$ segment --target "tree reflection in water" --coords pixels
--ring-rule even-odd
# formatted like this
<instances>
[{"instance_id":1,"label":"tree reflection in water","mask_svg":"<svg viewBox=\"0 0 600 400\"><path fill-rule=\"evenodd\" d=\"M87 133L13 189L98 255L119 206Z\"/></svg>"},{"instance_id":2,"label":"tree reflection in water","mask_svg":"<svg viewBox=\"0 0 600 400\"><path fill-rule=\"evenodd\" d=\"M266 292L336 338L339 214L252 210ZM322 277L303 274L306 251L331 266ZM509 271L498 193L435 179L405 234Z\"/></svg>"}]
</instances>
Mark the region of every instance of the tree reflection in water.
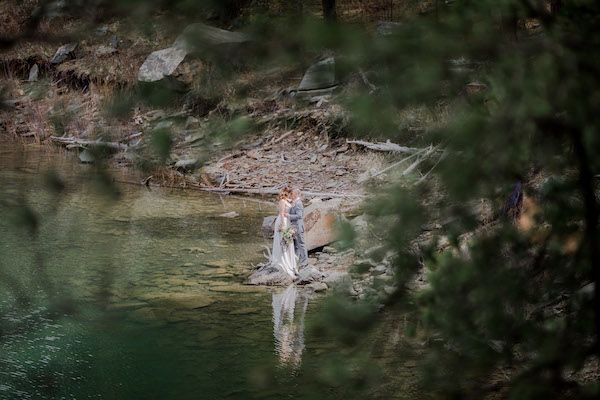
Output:
<instances>
[{"instance_id":1,"label":"tree reflection in water","mask_svg":"<svg viewBox=\"0 0 600 400\"><path fill-rule=\"evenodd\" d=\"M303 351L305 346L304 341L304 323L308 300L307 294L292 284L281 292L273 294L272 302L275 346L276 354L278 354L280 365L296 369L300 364Z\"/></svg>"}]
</instances>

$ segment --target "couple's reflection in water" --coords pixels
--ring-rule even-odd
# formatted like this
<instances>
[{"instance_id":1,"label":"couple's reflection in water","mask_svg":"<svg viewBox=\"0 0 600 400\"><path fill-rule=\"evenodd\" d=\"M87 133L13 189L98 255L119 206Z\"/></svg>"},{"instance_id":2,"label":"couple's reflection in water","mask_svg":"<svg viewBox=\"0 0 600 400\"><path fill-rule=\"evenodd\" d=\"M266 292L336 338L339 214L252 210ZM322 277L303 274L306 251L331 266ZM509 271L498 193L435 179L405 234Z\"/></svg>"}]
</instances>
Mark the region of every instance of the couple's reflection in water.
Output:
<instances>
[{"instance_id":1,"label":"couple's reflection in water","mask_svg":"<svg viewBox=\"0 0 600 400\"><path fill-rule=\"evenodd\" d=\"M292 284L282 291L273 294L272 302L275 348L281 366L288 367L294 369L300 366L303 351L305 346L304 339L304 325L305 315L308 303L308 296L306 290L300 289L295 285Z\"/></svg>"}]
</instances>

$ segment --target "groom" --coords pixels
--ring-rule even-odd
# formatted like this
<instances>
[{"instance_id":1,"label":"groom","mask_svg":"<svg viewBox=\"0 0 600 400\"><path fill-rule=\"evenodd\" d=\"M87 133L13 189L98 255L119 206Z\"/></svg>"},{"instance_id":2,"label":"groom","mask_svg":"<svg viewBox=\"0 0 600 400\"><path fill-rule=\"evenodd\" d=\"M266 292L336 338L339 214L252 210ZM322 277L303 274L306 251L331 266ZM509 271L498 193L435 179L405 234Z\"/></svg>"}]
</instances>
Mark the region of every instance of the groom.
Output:
<instances>
[{"instance_id":1,"label":"groom","mask_svg":"<svg viewBox=\"0 0 600 400\"><path fill-rule=\"evenodd\" d=\"M304 227L303 216L304 212L301 197L301 191L297 188L293 188L291 193L292 197L292 205L289 211L289 218L292 226L296 232L294 236L294 241L295 253L299 256L300 268L308 267L308 254L305 243L304 236Z\"/></svg>"}]
</instances>

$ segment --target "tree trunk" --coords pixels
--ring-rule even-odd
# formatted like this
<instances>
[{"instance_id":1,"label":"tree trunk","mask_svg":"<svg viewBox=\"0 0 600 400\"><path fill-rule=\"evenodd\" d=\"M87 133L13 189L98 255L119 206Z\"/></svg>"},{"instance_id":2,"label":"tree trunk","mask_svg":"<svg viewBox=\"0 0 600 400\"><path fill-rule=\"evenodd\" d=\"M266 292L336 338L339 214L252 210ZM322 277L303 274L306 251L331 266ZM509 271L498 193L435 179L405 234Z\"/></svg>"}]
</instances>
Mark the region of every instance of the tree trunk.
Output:
<instances>
[{"instance_id":1,"label":"tree trunk","mask_svg":"<svg viewBox=\"0 0 600 400\"><path fill-rule=\"evenodd\" d=\"M550 11L552 15L556 15L560 10L562 1L560 0L551 0L550 5Z\"/></svg>"},{"instance_id":2,"label":"tree trunk","mask_svg":"<svg viewBox=\"0 0 600 400\"><path fill-rule=\"evenodd\" d=\"M322 0L323 15L325 20L329 22L334 22L337 20L336 7L336 1L334 0Z\"/></svg>"}]
</instances>

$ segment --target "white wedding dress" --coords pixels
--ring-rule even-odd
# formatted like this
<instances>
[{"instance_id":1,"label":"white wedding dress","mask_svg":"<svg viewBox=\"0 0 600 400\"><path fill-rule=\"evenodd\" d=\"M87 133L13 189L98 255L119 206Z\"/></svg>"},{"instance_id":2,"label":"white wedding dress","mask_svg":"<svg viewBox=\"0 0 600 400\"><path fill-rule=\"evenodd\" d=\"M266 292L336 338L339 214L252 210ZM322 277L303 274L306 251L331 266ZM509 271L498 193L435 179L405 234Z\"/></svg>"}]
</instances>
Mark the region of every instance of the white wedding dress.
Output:
<instances>
[{"instance_id":1,"label":"white wedding dress","mask_svg":"<svg viewBox=\"0 0 600 400\"><path fill-rule=\"evenodd\" d=\"M276 219L274 226L273 246L271 256L271 265L279 269L294 279L298 273L293 241L285 246L282 241L281 229L284 229L290 226L290 220L286 217L281 218L281 213L279 213ZM290 203L282 199L279 204L279 209L287 213L291 207Z\"/></svg>"}]
</instances>

